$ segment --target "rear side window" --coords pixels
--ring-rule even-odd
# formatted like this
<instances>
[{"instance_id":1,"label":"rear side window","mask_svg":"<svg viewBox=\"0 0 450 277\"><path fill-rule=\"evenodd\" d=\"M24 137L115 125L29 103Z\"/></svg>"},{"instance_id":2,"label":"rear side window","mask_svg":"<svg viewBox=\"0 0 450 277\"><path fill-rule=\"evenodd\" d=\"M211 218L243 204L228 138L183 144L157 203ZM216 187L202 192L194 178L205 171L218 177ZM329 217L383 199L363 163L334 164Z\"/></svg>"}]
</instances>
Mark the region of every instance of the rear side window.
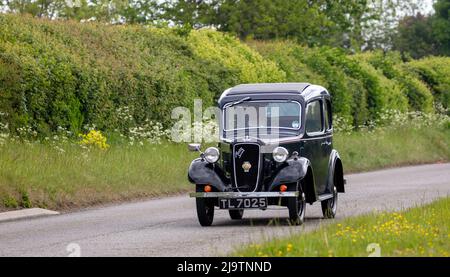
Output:
<instances>
[{"instance_id":1,"label":"rear side window","mask_svg":"<svg viewBox=\"0 0 450 277\"><path fill-rule=\"evenodd\" d=\"M328 130L332 129L332 120L331 107L331 103L329 100L325 100L324 107L324 111L325 125L325 129Z\"/></svg>"},{"instance_id":2,"label":"rear side window","mask_svg":"<svg viewBox=\"0 0 450 277\"><path fill-rule=\"evenodd\" d=\"M322 106L321 101L317 100L308 104L306 114L306 131L307 133L311 133L322 132L323 130L322 110Z\"/></svg>"}]
</instances>

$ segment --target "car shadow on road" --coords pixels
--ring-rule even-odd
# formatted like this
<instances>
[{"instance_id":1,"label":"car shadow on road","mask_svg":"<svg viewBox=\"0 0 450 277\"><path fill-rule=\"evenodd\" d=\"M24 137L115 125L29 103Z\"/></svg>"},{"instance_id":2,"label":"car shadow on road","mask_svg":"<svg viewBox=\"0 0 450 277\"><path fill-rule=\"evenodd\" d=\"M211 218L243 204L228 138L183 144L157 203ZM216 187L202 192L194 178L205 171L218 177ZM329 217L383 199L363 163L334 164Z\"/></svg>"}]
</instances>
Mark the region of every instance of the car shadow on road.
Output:
<instances>
[{"instance_id":1,"label":"car shadow on road","mask_svg":"<svg viewBox=\"0 0 450 277\"><path fill-rule=\"evenodd\" d=\"M257 218L244 218L240 220L222 220L214 222L211 227L241 226L244 227L262 227L260 226L269 227L284 227L293 226L286 217L280 217L276 218L270 217L259 217ZM307 225L312 223L316 224L323 220L323 217L305 217L305 224Z\"/></svg>"}]
</instances>

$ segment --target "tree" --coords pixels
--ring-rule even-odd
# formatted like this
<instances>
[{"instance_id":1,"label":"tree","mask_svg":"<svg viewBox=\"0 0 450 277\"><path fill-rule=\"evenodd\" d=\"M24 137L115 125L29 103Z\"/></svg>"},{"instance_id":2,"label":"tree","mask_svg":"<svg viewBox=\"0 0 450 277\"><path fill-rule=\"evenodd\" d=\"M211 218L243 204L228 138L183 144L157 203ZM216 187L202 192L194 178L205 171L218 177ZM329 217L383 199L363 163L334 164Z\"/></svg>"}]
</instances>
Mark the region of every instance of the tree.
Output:
<instances>
[{"instance_id":1,"label":"tree","mask_svg":"<svg viewBox=\"0 0 450 277\"><path fill-rule=\"evenodd\" d=\"M216 4L214 1L196 0L171 0L163 2L160 6L162 13L161 18L167 20L172 23L178 26L183 26L195 28L200 28L211 24L211 18L210 18L213 6Z\"/></svg>"},{"instance_id":2,"label":"tree","mask_svg":"<svg viewBox=\"0 0 450 277\"><path fill-rule=\"evenodd\" d=\"M104 22L115 23L144 23L151 22L158 19L159 7L157 0L4 0L1 6L3 10L15 13L27 13L37 17L44 17L52 19L58 18L82 20L86 20L90 19Z\"/></svg>"},{"instance_id":3,"label":"tree","mask_svg":"<svg viewBox=\"0 0 450 277\"><path fill-rule=\"evenodd\" d=\"M225 0L219 2L216 15L213 22L220 30L237 34L242 40L251 37L258 39L270 39L283 37L286 38L298 38L304 42L309 41L309 35L315 32L320 32L320 30L314 27L318 25L318 21L325 18L320 14L312 15L317 11L313 5L308 5L307 1L301 0L276 1L266 0ZM322 26L328 25L322 20Z\"/></svg>"},{"instance_id":4,"label":"tree","mask_svg":"<svg viewBox=\"0 0 450 277\"><path fill-rule=\"evenodd\" d=\"M408 16L402 19L399 24L396 31L397 31L393 41L393 48L401 52L414 58L419 58L430 55L450 55L450 20L449 16L450 12L450 0L438 0L434 6L435 12L433 15L425 16L419 13L414 16Z\"/></svg>"},{"instance_id":5,"label":"tree","mask_svg":"<svg viewBox=\"0 0 450 277\"><path fill-rule=\"evenodd\" d=\"M161 12L160 6L156 0L129 0L128 5L123 8L120 15L124 18L127 23L142 23L146 24L150 22L154 22L159 20Z\"/></svg>"},{"instance_id":6,"label":"tree","mask_svg":"<svg viewBox=\"0 0 450 277\"><path fill-rule=\"evenodd\" d=\"M53 18L57 17L58 13L62 6L66 5L66 0L6 0L3 5L11 12L18 13L25 13L30 14L37 17L42 17Z\"/></svg>"},{"instance_id":7,"label":"tree","mask_svg":"<svg viewBox=\"0 0 450 277\"><path fill-rule=\"evenodd\" d=\"M433 34L433 30L430 18L419 13L415 16L410 16L406 17L401 20L397 29L398 33L393 42L394 46L394 49L407 54L416 59L428 55L433 55L437 54L436 42Z\"/></svg>"},{"instance_id":8,"label":"tree","mask_svg":"<svg viewBox=\"0 0 450 277\"><path fill-rule=\"evenodd\" d=\"M363 34L365 43L363 46L364 50L382 49L387 50L392 49L394 41L398 32L398 27L402 19L416 15L420 11L424 11L424 0L370 0L368 4L367 14L365 15L367 19L364 24L363 29Z\"/></svg>"},{"instance_id":9,"label":"tree","mask_svg":"<svg viewBox=\"0 0 450 277\"><path fill-rule=\"evenodd\" d=\"M431 25L432 25L434 39L435 39L438 54L443 55L450 56L450 0L439 0L434 4L435 13L432 19Z\"/></svg>"},{"instance_id":10,"label":"tree","mask_svg":"<svg viewBox=\"0 0 450 277\"><path fill-rule=\"evenodd\" d=\"M361 23L367 8L367 0L318 0L314 1L302 0L224 0L216 2L216 15L212 23L221 30L234 33L243 39L250 37L258 39L267 39L288 38L295 39L302 43L310 45L325 45L340 46L348 48L358 48L361 43Z\"/></svg>"}]
</instances>

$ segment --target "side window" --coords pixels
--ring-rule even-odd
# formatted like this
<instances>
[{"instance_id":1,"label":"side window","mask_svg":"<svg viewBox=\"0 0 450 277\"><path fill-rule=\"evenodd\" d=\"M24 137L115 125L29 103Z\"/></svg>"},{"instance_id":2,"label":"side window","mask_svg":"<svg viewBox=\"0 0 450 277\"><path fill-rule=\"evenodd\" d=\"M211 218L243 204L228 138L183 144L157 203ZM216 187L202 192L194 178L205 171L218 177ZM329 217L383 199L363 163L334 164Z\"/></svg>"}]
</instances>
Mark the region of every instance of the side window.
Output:
<instances>
[{"instance_id":1,"label":"side window","mask_svg":"<svg viewBox=\"0 0 450 277\"><path fill-rule=\"evenodd\" d=\"M306 132L308 133L312 133L319 132L323 131L322 109L322 106L321 101L317 100L308 104L307 108L306 119Z\"/></svg>"},{"instance_id":2,"label":"side window","mask_svg":"<svg viewBox=\"0 0 450 277\"><path fill-rule=\"evenodd\" d=\"M325 125L325 129L328 130L332 129L332 116L331 107L331 103L329 100L325 100L324 105L324 111Z\"/></svg>"}]
</instances>

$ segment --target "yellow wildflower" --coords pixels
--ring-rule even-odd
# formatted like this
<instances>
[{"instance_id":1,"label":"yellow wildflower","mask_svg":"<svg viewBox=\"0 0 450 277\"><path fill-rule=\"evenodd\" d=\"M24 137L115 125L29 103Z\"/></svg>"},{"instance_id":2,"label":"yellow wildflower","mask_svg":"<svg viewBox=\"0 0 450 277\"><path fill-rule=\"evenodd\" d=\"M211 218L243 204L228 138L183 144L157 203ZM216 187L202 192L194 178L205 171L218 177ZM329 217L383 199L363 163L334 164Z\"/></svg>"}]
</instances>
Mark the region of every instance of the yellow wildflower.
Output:
<instances>
[{"instance_id":1,"label":"yellow wildflower","mask_svg":"<svg viewBox=\"0 0 450 277\"><path fill-rule=\"evenodd\" d=\"M290 252L292 250L293 246L293 245L289 243L287 246L287 250L286 248L287 252Z\"/></svg>"},{"instance_id":2,"label":"yellow wildflower","mask_svg":"<svg viewBox=\"0 0 450 277\"><path fill-rule=\"evenodd\" d=\"M80 145L87 146L92 146L104 150L108 149L110 147L106 142L107 140L105 136L99 131L95 130L91 130L88 134L82 134L78 135L83 139L80 141Z\"/></svg>"}]
</instances>

